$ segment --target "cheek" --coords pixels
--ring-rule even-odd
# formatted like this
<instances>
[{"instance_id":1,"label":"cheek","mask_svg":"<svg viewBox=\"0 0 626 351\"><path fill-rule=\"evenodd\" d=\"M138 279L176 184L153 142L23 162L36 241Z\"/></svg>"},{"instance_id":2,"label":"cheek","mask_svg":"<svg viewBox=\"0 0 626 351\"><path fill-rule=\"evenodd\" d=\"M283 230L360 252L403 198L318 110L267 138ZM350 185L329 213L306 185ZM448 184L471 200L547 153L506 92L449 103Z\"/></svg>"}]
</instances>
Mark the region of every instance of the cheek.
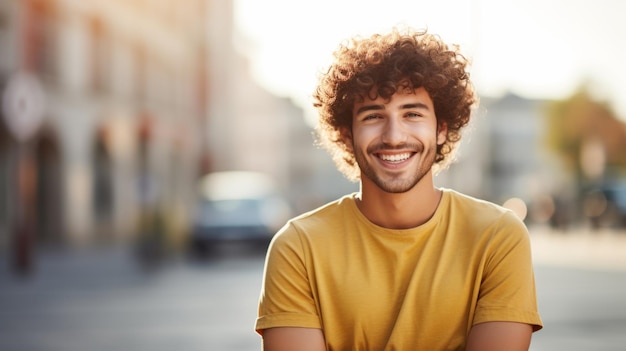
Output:
<instances>
[{"instance_id":1,"label":"cheek","mask_svg":"<svg viewBox=\"0 0 626 351\"><path fill-rule=\"evenodd\" d=\"M358 148L360 146L365 146L371 143L376 137L376 131L371 128L361 128L354 131L352 135L352 139L350 141L350 145Z\"/></svg>"}]
</instances>

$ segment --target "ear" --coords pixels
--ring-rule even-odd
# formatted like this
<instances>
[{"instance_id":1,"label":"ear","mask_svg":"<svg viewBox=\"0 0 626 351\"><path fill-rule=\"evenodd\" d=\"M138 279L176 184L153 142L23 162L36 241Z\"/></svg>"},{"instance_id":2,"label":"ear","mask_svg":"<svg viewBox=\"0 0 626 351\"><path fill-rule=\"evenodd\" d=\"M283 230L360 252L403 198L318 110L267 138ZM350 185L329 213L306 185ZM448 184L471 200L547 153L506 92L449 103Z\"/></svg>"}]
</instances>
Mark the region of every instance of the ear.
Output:
<instances>
[{"instance_id":1,"label":"ear","mask_svg":"<svg viewBox=\"0 0 626 351\"><path fill-rule=\"evenodd\" d=\"M437 134L437 145L441 145L445 143L447 140L447 123L443 122L442 123L438 123Z\"/></svg>"},{"instance_id":2,"label":"ear","mask_svg":"<svg viewBox=\"0 0 626 351\"><path fill-rule=\"evenodd\" d=\"M346 146L346 147L350 152L354 152L353 147L352 133L350 128L345 127L341 127L339 128L340 136L342 141Z\"/></svg>"}]
</instances>

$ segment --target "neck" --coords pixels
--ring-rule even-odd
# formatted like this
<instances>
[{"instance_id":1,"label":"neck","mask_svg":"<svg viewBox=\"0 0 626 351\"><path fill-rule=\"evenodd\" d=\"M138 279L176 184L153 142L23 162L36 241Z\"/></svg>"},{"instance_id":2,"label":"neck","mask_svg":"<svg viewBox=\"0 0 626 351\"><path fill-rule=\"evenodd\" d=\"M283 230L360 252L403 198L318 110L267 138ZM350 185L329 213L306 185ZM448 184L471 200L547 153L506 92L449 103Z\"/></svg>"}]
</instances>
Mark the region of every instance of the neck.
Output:
<instances>
[{"instance_id":1,"label":"neck","mask_svg":"<svg viewBox=\"0 0 626 351\"><path fill-rule=\"evenodd\" d=\"M389 193L382 190L369 180L361 180L361 186L360 201L357 201L357 205L360 211L373 223L382 227L393 229L407 229L419 226L427 222L434 214L439 204L443 192L433 186L432 174L428 174L409 191L402 193Z\"/></svg>"}]
</instances>

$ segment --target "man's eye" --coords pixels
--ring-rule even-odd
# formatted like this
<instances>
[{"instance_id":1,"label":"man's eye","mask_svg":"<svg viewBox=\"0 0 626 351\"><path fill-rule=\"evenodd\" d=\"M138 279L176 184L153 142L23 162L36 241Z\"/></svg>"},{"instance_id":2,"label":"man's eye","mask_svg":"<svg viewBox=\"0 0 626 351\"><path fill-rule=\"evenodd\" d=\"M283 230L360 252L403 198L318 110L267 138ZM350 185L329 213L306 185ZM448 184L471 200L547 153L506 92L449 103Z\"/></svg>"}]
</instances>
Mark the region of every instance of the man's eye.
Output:
<instances>
[{"instance_id":1,"label":"man's eye","mask_svg":"<svg viewBox=\"0 0 626 351\"><path fill-rule=\"evenodd\" d=\"M416 113L410 112L412 113L407 113L407 117L413 117L411 118L421 117L422 115L418 113Z\"/></svg>"},{"instance_id":2,"label":"man's eye","mask_svg":"<svg viewBox=\"0 0 626 351\"><path fill-rule=\"evenodd\" d=\"M363 120L374 120L380 118L380 115L376 114L373 114L365 116Z\"/></svg>"}]
</instances>

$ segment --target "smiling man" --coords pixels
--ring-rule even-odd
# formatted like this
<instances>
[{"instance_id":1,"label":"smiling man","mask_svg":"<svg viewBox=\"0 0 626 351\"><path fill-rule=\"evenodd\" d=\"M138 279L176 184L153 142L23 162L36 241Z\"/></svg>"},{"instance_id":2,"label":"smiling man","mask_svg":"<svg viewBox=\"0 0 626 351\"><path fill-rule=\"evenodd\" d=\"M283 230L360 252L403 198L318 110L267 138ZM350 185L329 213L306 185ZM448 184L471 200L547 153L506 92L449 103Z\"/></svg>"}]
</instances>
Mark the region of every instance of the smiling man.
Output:
<instances>
[{"instance_id":1,"label":"smiling man","mask_svg":"<svg viewBox=\"0 0 626 351\"><path fill-rule=\"evenodd\" d=\"M354 39L335 51L335 61L322 76L314 96L320 117L318 130L321 143L329 150L340 170L350 179L360 182L360 190L291 220L274 236L267 257L255 330L262 335L264 350L428 350L514 351L529 349L532 332L543 328L537 308L529 239L526 227L512 212L494 204L434 186L433 174L449 162L477 99L467 71L467 61L456 48L425 32L395 29L388 34Z\"/></svg>"}]
</instances>

